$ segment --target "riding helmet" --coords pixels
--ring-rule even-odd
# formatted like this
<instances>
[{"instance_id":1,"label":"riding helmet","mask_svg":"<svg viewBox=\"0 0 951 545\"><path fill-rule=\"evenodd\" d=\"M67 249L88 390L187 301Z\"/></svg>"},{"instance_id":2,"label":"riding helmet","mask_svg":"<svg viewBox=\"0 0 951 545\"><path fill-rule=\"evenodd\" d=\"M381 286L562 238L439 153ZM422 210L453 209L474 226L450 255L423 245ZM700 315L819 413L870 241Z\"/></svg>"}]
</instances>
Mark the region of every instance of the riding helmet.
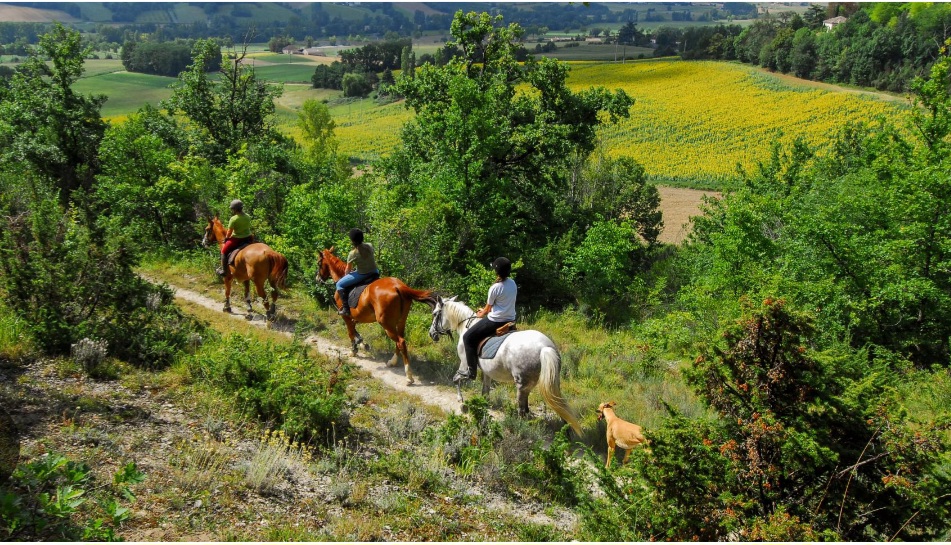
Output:
<instances>
[{"instance_id":1,"label":"riding helmet","mask_svg":"<svg viewBox=\"0 0 951 545\"><path fill-rule=\"evenodd\" d=\"M357 228L352 228L348 234L349 238L354 245L358 245L363 243L364 238L364 234L361 230Z\"/></svg>"},{"instance_id":2,"label":"riding helmet","mask_svg":"<svg viewBox=\"0 0 951 545\"><path fill-rule=\"evenodd\" d=\"M231 202L230 207L231 210L239 212L243 210L243 204L241 200L236 199Z\"/></svg>"},{"instance_id":3,"label":"riding helmet","mask_svg":"<svg viewBox=\"0 0 951 545\"><path fill-rule=\"evenodd\" d=\"M508 258L500 257L492 262L492 267L501 278L508 278L511 272L511 262Z\"/></svg>"}]
</instances>

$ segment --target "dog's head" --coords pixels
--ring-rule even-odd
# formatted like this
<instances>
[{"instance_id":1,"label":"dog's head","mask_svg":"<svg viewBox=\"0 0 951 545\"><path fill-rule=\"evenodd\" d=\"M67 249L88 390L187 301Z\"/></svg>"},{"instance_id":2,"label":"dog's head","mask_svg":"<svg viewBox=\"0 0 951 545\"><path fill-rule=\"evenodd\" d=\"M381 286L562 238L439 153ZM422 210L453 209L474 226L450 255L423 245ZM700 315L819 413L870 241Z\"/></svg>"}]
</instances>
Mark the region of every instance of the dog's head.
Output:
<instances>
[{"instance_id":1,"label":"dog's head","mask_svg":"<svg viewBox=\"0 0 951 545\"><path fill-rule=\"evenodd\" d=\"M597 420L601 421L604 417L603 411L607 408L613 408L617 403L613 401L609 401L611 402L602 403L598 406L597 413Z\"/></svg>"}]
</instances>

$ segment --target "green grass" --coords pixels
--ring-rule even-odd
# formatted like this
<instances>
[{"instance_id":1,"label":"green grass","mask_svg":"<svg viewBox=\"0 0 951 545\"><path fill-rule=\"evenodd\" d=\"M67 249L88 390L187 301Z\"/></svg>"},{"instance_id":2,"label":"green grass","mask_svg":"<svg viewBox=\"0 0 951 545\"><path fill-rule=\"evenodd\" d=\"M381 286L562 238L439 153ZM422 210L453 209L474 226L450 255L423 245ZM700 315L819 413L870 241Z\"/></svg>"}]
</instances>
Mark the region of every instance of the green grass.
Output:
<instances>
[{"instance_id":1,"label":"green grass","mask_svg":"<svg viewBox=\"0 0 951 545\"><path fill-rule=\"evenodd\" d=\"M28 336L26 329L26 324L19 318L4 304L0 304L0 359L16 360L24 356L32 351L32 344Z\"/></svg>"},{"instance_id":2,"label":"green grass","mask_svg":"<svg viewBox=\"0 0 951 545\"><path fill-rule=\"evenodd\" d=\"M174 78L127 72L113 72L85 78L78 81L74 85L74 91L84 94L104 94L109 97L102 109L103 118L123 117L133 113L146 104L156 105L161 101L172 95L169 85L176 81Z\"/></svg>"},{"instance_id":3,"label":"green grass","mask_svg":"<svg viewBox=\"0 0 951 545\"><path fill-rule=\"evenodd\" d=\"M273 82L302 82L306 83L310 82L317 66L313 63L302 64L300 63L286 64L255 67L255 75L260 78Z\"/></svg>"}]
</instances>

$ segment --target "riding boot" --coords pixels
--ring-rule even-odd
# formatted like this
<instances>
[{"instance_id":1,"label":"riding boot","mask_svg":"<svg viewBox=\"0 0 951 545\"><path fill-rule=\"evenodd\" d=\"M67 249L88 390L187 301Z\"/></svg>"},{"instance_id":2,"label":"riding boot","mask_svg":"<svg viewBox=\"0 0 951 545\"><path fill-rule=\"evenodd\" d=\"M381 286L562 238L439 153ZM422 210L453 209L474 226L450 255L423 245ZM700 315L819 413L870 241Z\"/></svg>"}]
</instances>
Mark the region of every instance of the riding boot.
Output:
<instances>
[{"instance_id":1,"label":"riding boot","mask_svg":"<svg viewBox=\"0 0 951 545\"><path fill-rule=\"evenodd\" d=\"M345 316L349 316L351 315L349 307L345 305L342 305L340 310L337 311L338 315Z\"/></svg>"},{"instance_id":2,"label":"riding boot","mask_svg":"<svg viewBox=\"0 0 951 545\"><path fill-rule=\"evenodd\" d=\"M221 263L221 267L215 271L220 276L225 276L225 271L228 271L227 255L222 253Z\"/></svg>"}]
</instances>

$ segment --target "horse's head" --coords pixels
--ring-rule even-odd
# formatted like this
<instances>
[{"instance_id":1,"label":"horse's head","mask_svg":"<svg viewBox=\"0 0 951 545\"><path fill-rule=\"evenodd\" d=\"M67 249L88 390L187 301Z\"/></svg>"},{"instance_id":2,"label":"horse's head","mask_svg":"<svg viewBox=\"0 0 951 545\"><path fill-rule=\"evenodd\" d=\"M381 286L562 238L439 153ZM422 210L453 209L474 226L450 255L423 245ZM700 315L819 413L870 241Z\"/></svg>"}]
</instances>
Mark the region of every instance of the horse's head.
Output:
<instances>
[{"instance_id":1,"label":"horse's head","mask_svg":"<svg viewBox=\"0 0 951 545\"><path fill-rule=\"evenodd\" d=\"M212 239L219 243L222 243L224 239L225 229L219 218L216 216L208 218L208 223L204 231L202 242L203 247L207 247Z\"/></svg>"},{"instance_id":2,"label":"horse's head","mask_svg":"<svg viewBox=\"0 0 951 545\"><path fill-rule=\"evenodd\" d=\"M331 248L317 252L317 270L315 278L318 282L326 282L331 276L330 263L335 247L331 245Z\"/></svg>"},{"instance_id":3,"label":"horse's head","mask_svg":"<svg viewBox=\"0 0 951 545\"><path fill-rule=\"evenodd\" d=\"M438 294L436 297L436 304L432 312L433 316L433 321L429 331L430 336L434 342L439 340L442 335L448 335L452 340L452 327L447 318L445 310L446 310L445 303L455 301L455 296L444 301Z\"/></svg>"}]
</instances>

